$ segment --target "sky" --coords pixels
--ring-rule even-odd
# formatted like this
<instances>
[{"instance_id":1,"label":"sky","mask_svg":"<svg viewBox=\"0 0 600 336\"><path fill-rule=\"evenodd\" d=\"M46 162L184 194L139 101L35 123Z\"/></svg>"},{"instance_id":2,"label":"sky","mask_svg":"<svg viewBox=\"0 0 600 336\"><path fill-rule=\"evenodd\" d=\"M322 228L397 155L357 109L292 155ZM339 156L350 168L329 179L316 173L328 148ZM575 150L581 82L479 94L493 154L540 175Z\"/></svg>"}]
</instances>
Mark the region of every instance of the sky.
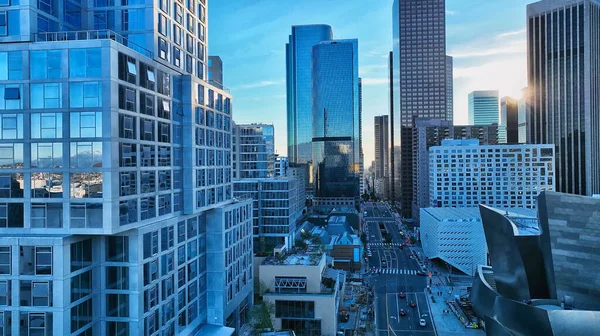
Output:
<instances>
[{"instance_id":1,"label":"sky","mask_svg":"<svg viewBox=\"0 0 600 336\"><path fill-rule=\"evenodd\" d=\"M272 123L275 127L276 153L287 156L285 70L285 47L292 25L313 24L327 24L333 27L334 39L359 38L359 74L363 81L363 148L366 169L374 159L374 115L388 115L388 54L392 47L392 0L211 0L209 4L209 55L219 55L223 59L224 85L229 87L233 96L233 119L238 123ZM526 5L532 0L446 0L447 54L454 57L454 124L467 124L468 93L474 90L500 90L500 96L520 97L522 88L526 87L526 49L525 20Z\"/></svg>"}]
</instances>

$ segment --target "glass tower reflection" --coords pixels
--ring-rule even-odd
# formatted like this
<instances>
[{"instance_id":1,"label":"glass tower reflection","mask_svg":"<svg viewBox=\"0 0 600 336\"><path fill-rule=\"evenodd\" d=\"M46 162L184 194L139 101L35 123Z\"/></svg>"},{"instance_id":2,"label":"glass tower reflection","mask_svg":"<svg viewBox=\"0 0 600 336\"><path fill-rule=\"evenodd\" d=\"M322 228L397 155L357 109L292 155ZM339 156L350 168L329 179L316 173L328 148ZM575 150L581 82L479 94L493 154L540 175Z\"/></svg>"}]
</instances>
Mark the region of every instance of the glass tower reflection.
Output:
<instances>
[{"instance_id":1,"label":"glass tower reflection","mask_svg":"<svg viewBox=\"0 0 600 336\"><path fill-rule=\"evenodd\" d=\"M312 48L312 90L313 108L312 147L313 169L315 187L314 196L319 198L330 197L359 197L360 159L360 151L358 67L358 43L357 39L345 40L324 41L319 43Z\"/></svg>"},{"instance_id":2,"label":"glass tower reflection","mask_svg":"<svg viewBox=\"0 0 600 336\"><path fill-rule=\"evenodd\" d=\"M327 41L333 39L333 33L331 27L327 25L304 25L292 27L292 33L286 46L286 53L287 115L288 155L291 163L306 163L312 160L311 146L312 136L312 93L311 60L312 47L321 41Z\"/></svg>"}]
</instances>

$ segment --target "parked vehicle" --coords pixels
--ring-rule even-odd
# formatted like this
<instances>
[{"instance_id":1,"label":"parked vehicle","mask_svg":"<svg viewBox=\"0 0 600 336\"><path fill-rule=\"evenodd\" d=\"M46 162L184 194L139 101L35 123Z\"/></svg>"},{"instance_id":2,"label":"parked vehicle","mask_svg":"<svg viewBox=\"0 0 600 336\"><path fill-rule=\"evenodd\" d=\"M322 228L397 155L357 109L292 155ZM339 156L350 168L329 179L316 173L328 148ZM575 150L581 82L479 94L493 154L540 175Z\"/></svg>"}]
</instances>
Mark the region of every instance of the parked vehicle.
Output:
<instances>
[{"instance_id":1,"label":"parked vehicle","mask_svg":"<svg viewBox=\"0 0 600 336\"><path fill-rule=\"evenodd\" d=\"M419 320L419 324L421 327L425 327L426 325L426 320L422 318Z\"/></svg>"}]
</instances>

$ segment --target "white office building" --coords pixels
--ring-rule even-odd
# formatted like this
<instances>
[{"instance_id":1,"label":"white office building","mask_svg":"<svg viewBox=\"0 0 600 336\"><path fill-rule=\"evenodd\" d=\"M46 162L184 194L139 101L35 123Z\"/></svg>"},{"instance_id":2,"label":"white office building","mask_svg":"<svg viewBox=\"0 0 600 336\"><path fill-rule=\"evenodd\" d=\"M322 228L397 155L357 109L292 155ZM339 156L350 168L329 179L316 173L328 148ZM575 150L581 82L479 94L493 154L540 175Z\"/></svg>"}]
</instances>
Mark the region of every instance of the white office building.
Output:
<instances>
[{"instance_id":1,"label":"white office building","mask_svg":"<svg viewBox=\"0 0 600 336\"><path fill-rule=\"evenodd\" d=\"M245 179L234 181L234 197L240 199L249 198L253 199L253 226L254 248L256 253L270 253L274 248L282 245L288 249L293 246L295 239L296 223L301 218L305 201L298 198L299 190L303 189L294 178L283 177L279 178L257 179Z\"/></svg>"},{"instance_id":2,"label":"white office building","mask_svg":"<svg viewBox=\"0 0 600 336\"><path fill-rule=\"evenodd\" d=\"M274 177L288 176L289 162L289 160L287 156L277 156L275 157L274 168Z\"/></svg>"},{"instance_id":3,"label":"white office building","mask_svg":"<svg viewBox=\"0 0 600 336\"><path fill-rule=\"evenodd\" d=\"M472 207L482 204L494 207L510 208L515 207L535 209L536 203L536 198L541 191L554 189L555 178L554 173L554 145L480 145L477 139L468 140L442 140L442 146L432 146L429 151L430 168L429 199L430 207Z\"/></svg>"},{"instance_id":4,"label":"white office building","mask_svg":"<svg viewBox=\"0 0 600 336\"><path fill-rule=\"evenodd\" d=\"M429 259L439 258L465 274L473 275L479 265L487 265L487 247L484 232L478 207L469 207L465 208L420 208L421 239L424 253ZM498 210L508 214L509 218L515 222L521 234L535 234L537 226L535 210L516 208Z\"/></svg>"}]
</instances>

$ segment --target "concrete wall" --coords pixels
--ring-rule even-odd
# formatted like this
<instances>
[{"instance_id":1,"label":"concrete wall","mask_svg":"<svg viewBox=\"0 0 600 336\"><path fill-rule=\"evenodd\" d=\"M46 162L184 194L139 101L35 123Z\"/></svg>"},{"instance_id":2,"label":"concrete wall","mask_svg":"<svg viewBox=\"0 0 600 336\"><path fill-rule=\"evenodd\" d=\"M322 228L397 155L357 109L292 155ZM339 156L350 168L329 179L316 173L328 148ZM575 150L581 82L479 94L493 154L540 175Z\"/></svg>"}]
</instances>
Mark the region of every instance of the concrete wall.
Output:
<instances>
[{"instance_id":1,"label":"concrete wall","mask_svg":"<svg viewBox=\"0 0 600 336\"><path fill-rule=\"evenodd\" d=\"M539 220L548 222L551 242L553 262L559 301L565 294L574 298L573 306L579 309L600 310L600 199L582 196L551 192L546 192L538 198Z\"/></svg>"},{"instance_id":2,"label":"concrete wall","mask_svg":"<svg viewBox=\"0 0 600 336\"><path fill-rule=\"evenodd\" d=\"M271 292L275 292L274 284L274 280L276 276L297 277L305 277L307 280L307 293L321 293L321 275L326 263L325 255L323 255L318 265L314 266L304 265L290 265L286 264L278 265L259 265L259 279L269 288ZM308 255L306 258L310 258Z\"/></svg>"}]
</instances>

